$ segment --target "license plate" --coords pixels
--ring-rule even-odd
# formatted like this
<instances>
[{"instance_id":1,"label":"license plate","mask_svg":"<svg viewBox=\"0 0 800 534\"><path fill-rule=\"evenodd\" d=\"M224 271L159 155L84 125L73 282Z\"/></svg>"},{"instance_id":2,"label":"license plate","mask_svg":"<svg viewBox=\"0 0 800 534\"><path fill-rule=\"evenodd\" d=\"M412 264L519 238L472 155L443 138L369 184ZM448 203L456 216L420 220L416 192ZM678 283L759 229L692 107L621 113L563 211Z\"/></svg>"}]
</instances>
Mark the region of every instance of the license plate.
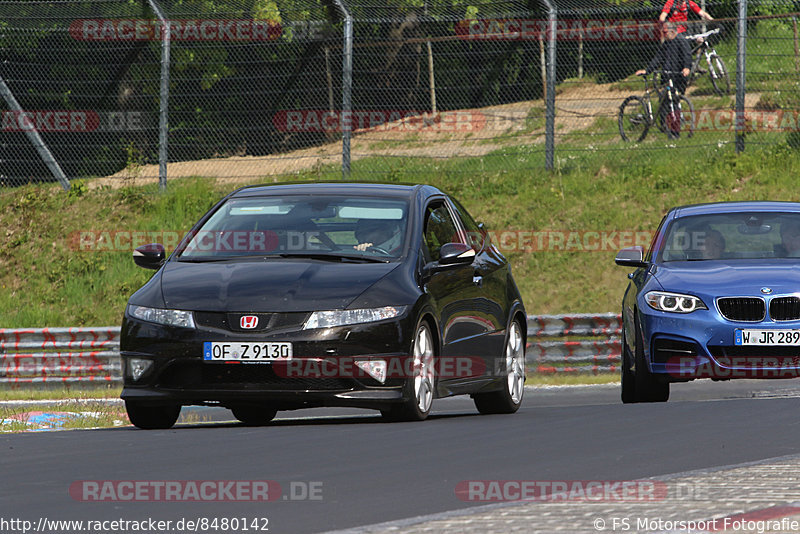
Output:
<instances>
[{"instance_id":1,"label":"license plate","mask_svg":"<svg viewBox=\"0 0 800 534\"><path fill-rule=\"evenodd\" d=\"M243 342L222 343L218 342L204 342L203 353L204 361L215 362L233 361L244 362L258 362L262 363L281 360L292 360L292 344L288 342L273 342L265 343Z\"/></svg>"},{"instance_id":2,"label":"license plate","mask_svg":"<svg viewBox=\"0 0 800 534\"><path fill-rule=\"evenodd\" d=\"M778 329L768 329L764 330L752 329L737 329L735 332L735 345L740 346L752 345L773 346L800 346L800 330Z\"/></svg>"}]
</instances>

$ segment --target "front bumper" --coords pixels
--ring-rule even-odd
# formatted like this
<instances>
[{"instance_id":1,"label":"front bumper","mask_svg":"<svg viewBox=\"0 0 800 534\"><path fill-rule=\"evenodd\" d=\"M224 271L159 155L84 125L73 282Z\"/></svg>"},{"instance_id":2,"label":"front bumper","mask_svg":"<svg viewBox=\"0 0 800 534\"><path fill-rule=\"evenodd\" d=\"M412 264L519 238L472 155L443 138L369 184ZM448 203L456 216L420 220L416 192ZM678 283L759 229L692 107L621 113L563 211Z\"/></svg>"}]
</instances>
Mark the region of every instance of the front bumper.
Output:
<instances>
[{"instance_id":1,"label":"front bumper","mask_svg":"<svg viewBox=\"0 0 800 534\"><path fill-rule=\"evenodd\" d=\"M654 311L645 305L639 316L644 342L644 355L650 371L670 381L684 381L699 378L711 378L717 380L725 380L741 378L795 378L800 376L800 346L737 346L734 341L736 329L781 330L800 329L800 321L773 321L767 318L759 322L742 322L725 320L715 309L700 310L687 314L680 314Z\"/></svg>"},{"instance_id":2,"label":"front bumper","mask_svg":"<svg viewBox=\"0 0 800 534\"><path fill-rule=\"evenodd\" d=\"M307 330L297 329L251 333L204 327L190 329L158 325L126 316L122 326L120 349L123 365L124 387L121 398L143 403L162 404L166 403L229 406L257 403L269 404L277 409L292 409L323 406L379 407L402 401L405 376L402 371L409 368L409 353L414 324L407 314L391 320L332 328ZM203 360L203 342L291 342L294 355L290 361L269 363L209 362ZM386 361L390 367L384 381L380 381L355 363L374 359ZM135 358L153 361L150 368L135 381L132 376L130 361Z\"/></svg>"}]
</instances>

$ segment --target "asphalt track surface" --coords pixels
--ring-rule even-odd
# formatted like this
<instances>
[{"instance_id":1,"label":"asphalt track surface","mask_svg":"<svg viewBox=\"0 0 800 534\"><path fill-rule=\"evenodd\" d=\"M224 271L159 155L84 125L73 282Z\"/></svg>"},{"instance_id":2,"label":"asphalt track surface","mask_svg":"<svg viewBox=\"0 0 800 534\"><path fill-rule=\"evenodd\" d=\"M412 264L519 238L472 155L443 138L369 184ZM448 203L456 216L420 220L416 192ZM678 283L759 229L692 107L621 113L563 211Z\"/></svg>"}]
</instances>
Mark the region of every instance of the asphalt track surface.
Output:
<instances>
[{"instance_id":1,"label":"asphalt track surface","mask_svg":"<svg viewBox=\"0 0 800 534\"><path fill-rule=\"evenodd\" d=\"M384 423L372 411L316 410L279 413L279 418L268 427L246 427L232 421L229 411L221 409L184 409L184 413L211 421L180 424L167 431L142 431L129 426L115 429L6 434L0 436L0 518L67 520L185 520L233 518L261 521L267 517L270 533L320 532L355 527L468 508L485 503L462 502L454 492L458 482L474 480L630 480L742 463L800 453L800 380L711 382L707 380L673 386L671 402L662 404L621 405L618 386L541 389L526 389L524 406L512 416L479 416L467 397L435 401L433 415L423 423ZM270 480L279 483L282 491L274 502L83 502L70 496L69 485L81 480L186 481ZM308 487L317 493L315 500L303 499Z\"/></svg>"}]
</instances>

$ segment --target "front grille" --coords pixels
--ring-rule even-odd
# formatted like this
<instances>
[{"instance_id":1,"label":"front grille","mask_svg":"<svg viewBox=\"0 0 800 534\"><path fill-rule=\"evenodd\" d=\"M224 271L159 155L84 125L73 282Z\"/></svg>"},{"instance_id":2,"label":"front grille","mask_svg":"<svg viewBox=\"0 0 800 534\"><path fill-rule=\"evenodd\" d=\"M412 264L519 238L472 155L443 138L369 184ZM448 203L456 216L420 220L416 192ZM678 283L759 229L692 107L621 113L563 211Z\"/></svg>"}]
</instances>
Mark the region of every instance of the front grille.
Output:
<instances>
[{"instance_id":1,"label":"front grille","mask_svg":"<svg viewBox=\"0 0 800 534\"><path fill-rule=\"evenodd\" d=\"M257 313L253 314L243 313L213 312L194 312L195 323L200 327L205 327L244 333L267 332L286 330L300 330L309 313L303 312L271 313ZM258 319L258 326L254 329L244 329L240 328L239 320L242 315L255 315Z\"/></svg>"},{"instance_id":2,"label":"front grille","mask_svg":"<svg viewBox=\"0 0 800 534\"><path fill-rule=\"evenodd\" d=\"M655 339L653 346L653 353L652 358L655 363L680 363L685 358L689 358L693 360L698 355L695 343L666 339Z\"/></svg>"},{"instance_id":3,"label":"front grille","mask_svg":"<svg viewBox=\"0 0 800 534\"><path fill-rule=\"evenodd\" d=\"M770 303L770 315L773 320L778 321L787 321L800 319L800 298L795 296L790 296L788 297L780 297L772 299Z\"/></svg>"},{"instance_id":4,"label":"front grille","mask_svg":"<svg viewBox=\"0 0 800 534\"><path fill-rule=\"evenodd\" d=\"M312 377L287 377L277 376L271 364L227 364L196 362L192 361L174 363L164 370L159 381L159 385L166 388L184 388L191 389L212 388L222 385L239 385L245 388L264 387L264 389L285 391L308 390L348 390L353 388L354 384L352 380L344 378Z\"/></svg>"},{"instance_id":5,"label":"front grille","mask_svg":"<svg viewBox=\"0 0 800 534\"><path fill-rule=\"evenodd\" d=\"M765 304L763 299L758 297L726 297L717 299L717 303L721 313L726 319L733 321L758 322L765 318Z\"/></svg>"}]
</instances>

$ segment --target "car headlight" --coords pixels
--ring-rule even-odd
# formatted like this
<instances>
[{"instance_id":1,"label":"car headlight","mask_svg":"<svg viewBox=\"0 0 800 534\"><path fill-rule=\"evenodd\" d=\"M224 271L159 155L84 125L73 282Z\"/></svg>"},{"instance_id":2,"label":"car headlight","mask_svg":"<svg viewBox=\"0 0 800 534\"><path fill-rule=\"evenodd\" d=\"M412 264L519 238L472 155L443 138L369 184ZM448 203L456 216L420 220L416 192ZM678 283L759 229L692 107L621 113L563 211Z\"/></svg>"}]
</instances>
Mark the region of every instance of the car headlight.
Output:
<instances>
[{"instance_id":1,"label":"car headlight","mask_svg":"<svg viewBox=\"0 0 800 534\"><path fill-rule=\"evenodd\" d=\"M406 306L387 306L387 307L367 309L320 311L313 312L304 324L303 329L327 328L354 324L374 322L393 318L401 315L406 311Z\"/></svg>"},{"instance_id":2,"label":"car headlight","mask_svg":"<svg viewBox=\"0 0 800 534\"><path fill-rule=\"evenodd\" d=\"M152 308L140 306L128 305L128 311L129 315L143 321L172 326L188 328L195 328L192 311L188 311L164 309Z\"/></svg>"},{"instance_id":3,"label":"car headlight","mask_svg":"<svg viewBox=\"0 0 800 534\"><path fill-rule=\"evenodd\" d=\"M690 313L699 309L708 309L701 299L695 296L675 293L655 291L646 293L645 298L650 307L656 310L661 311L679 313Z\"/></svg>"}]
</instances>

